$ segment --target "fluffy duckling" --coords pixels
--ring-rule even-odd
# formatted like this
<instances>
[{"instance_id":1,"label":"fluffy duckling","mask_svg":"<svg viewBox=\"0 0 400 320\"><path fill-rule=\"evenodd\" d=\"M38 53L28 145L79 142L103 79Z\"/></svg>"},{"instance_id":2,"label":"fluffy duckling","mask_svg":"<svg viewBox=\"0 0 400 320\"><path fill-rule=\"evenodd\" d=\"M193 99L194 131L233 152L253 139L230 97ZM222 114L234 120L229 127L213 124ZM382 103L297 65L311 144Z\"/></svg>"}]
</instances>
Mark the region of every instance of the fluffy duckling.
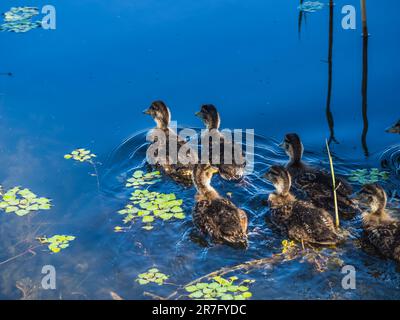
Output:
<instances>
[{"instance_id":1,"label":"fluffy duckling","mask_svg":"<svg viewBox=\"0 0 400 320\"><path fill-rule=\"evenodd\" d=\"M296 197L290 193L291 181L290 173L282 166L272 166L264 176L275 186L275 191L269 195L268 201L271 213L271 222L275 225L284 233L294 240L307 243L321 245L335 245L343 240L342 236L337 233L332 216L326 210L315 207L312 203L296 199Z\"/></svg>"},{"instance_id":2,"label":"fluffy duckling","mask_svg":"<svg viewBox=\"0 0 400 320\"><path fill-rule=\"evenodd\" d=\"M398 122L391 127L386 130L386 132L391 133L395 133L400 134L400 119Z\"/></svg>"},{"instance_id":3,"label":"fluffy duckling","mask_svg":"<svg viewBox=\"0 0 400 320\"><path fill-rule=\"evenodd\" d=\"M202 106L200 111L195 114L201 118L205 125L209 134L216 135L217 139L219 138L220 147L219 150L219 161L218 165L215 160L213 162L213 144L218 143L218 141L212 140L209 146L209 152L208 156L210 163L214 166L218 167L221 177L227 180L237 180L243 177L245 165L245 159L243 156L241 147L229 141L225 141L223 134L219 131L220 123L220 116L214 105L209 104ZM225 147L232 150L231 153L232 159L225 159L224 156Z\"/></svg>"},{"instance_id":4,"label":"fluffy duckling","mask_svg":"<svg viewBox=\"0 0 400 320\"><path fill-rule=\"evenodd\" d=\"M392 218L386 210L387 196L383 188L376 184L367 184L358 192L357 197L363 209L362 218L364 233L369 242L384 256L400 262L400 222Z\"/></svg>"},{"instance_id":5,"label":"fluffy duckling","mask_svg":"<svg viewBox=\"0 0 400 320\"><path fill-rule=\"evenodd\" d=\"M193 166L197 161L193 155L194 155L186 145L186 141L182 140L174 131L169 128L171 117L170 109L161 101L156 101L151 104L151 106L143 113L151 116L156 123L156 127L153 130L148 138L152 143L148 149L147 155L149 158L151 163L156 165L176 182L181 183L187 186L192 185L192 176ZM170 154L170 143L177 145L177 156L173 158ZM185 160L182 160L179 151L184 145L187 150L185 154ZM164 133L164 138L159 141L160 133ZM165 159L160 157L161 154L165 155Z\"/></svg>"},{"instance_id":6,"label":"fluffy duckling","mask_svg":"<svg viewBox=\"0 0 400 320\"><path fill-rule=\"evenodd\" d=\"M220 196L216 190L210 184L213 174L219 171L218 169L208 164L199 164L195 166L193 173L193 181L197 190L195 207L193 213L193 220L195 225L199 228L202 233L209 235L214 242L219 243L225 243L235 247L247 247L247 229L248 223L247 214L242 210L236 207L231 201Z\"/></svg>"},{"instance_id":7,"label":"fluffy duckling","mask_svg":"<svg viewBox=\"0 0 400 320\"><path fill-rule=\"evenodd\" d=\"M333 191L331 174L319 169L313 168L304 163L302 159L304 148L299 136L295 133L290 133L285 136L284 140L280 145L289 157L289 161L286 166L287 169L291 175L296 193L309 200L317 207L325 209L333 215L334 215ZM336 178L337 196L339 212L342 218L347 219L353 218L359 211L357 205L350 197L353 191L349 183L343 178Z\"/></svg>"}]
</instances>

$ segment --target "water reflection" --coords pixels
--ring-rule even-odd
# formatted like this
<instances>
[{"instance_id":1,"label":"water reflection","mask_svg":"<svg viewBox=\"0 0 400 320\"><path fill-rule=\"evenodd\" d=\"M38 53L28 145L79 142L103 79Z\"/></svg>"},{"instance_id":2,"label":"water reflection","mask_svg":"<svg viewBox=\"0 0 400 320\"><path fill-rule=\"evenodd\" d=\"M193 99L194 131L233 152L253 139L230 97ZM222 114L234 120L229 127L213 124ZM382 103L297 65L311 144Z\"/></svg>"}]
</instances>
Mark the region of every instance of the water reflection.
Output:
<instances>
[{"instance_id":1,"label":"water reflection","mask_svg":"<svg viewBox=\"0 0 400 320\"><path fill-rule=\"evenodd\" d=\"M301 37L301 31L303 20L303 16L304 18L305 23L306 21L306 15L304 11L299 9L298 22L298 34L299 40ZM300 7L301 7L304 1L305 0L300 0Z\"/></svg>"},{"instance_id":2,"label":"water reflection","mask_svg":"<svg viewBox=\"0 0 400 320\"><path fill-rule=\"evenodd\" d=\"M332 85L332 76L333 64L332 60L333 52L333 27L334 9L334 5L333 0L330 0L329 7L329 33L328 37L329 41L328 50L328 61L327 59L328 67L328 89L326 105L326 115L329 128L330 134L328 142L329 144L333 141L337 143L337 141L334 135L334 122L333 115L331 111L331 107Z\"/></svg>"},{"instance_id":3,"label":"water reflection","mask_svg":"<svg viewBox=\"0 0 400 320\"><path fill-rule=\"evenodd\" d=\"M369 153L367 142L367 136L369 124L368 122L367 103L368 76L368 36L369 38L367 24L366 11L365 0L361 0L362 13L363 35L363 55L362 62L363 60L362 75L362 106L363 128L361 140L365 156L368 157Z\"/></svg>"}]
</instances>

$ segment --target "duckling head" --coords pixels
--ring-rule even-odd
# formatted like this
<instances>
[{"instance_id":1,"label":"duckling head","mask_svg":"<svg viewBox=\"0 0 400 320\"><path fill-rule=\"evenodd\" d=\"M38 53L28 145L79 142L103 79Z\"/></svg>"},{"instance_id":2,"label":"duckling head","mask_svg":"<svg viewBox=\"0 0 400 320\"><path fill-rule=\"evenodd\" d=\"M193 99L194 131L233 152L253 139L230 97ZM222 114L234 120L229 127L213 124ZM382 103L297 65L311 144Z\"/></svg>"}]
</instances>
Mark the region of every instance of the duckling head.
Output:
<instances>
[{"instance_id":1,"label":"duckling head","mask_svg":"<svg viewBox=\"0 0 400 320\"><path fill-rule=\"evenodd\" d=\"M170 122L171 116L170 110L169 109L165 104L164 102L160 101L154 101L151 105L147 110L143 111L144 114L148 114L149 115L154 119L156 123L158 128L163 129L169 128L168 127Z\"/></svg>"},{"instance_id":2,"label":"duckling head","mask_svg":"<svg viewBox=\"0 0 400 320\"><path fill-rule=\"evenodd\" d=\"M209 164L197 164L194 166L193 173L193 182L199 194L208 195L215 195L217 194L215 190L211 185L211 180L214 174L218 172L218 169L214 167Z\"/></svg>"},{"instance_id":3,"label":"duckling head","mask_svg":"<svg viewBox=\"0 0 400 320\"><path fill-rule=\"evenodd\" d=\"M295 133L288 133L290 134L286 134L284 140L280 145L285 151L288 156L289 156L291 164L292 163L299 163L301 160L303 154L304 148L299 136Z\"/></svg>"},{"instance_id":4,"label":"duckling head","mask_svg":"<svg viewBox=\"0 0 400 320\"><path fill-rule=\"evenodd\" d=\"M202 119L204 123L208 130L217 129L219 129L220 123L220 117L218 112L215 106L211 104L207 104L202 106L200 111L196 113L196 117L197 116Z\"/></svg>"},{"instance_id":5,"label":"duckling head","mask_svg":"<svg viewBox=\"0 0 400 320\"><path fill-rule=\"evenodd\" d=\"M400 134L400 119L396 124L386 130L386 132L391 133L395 133Z\"/></svg>"},{"instance_id":6,"label":"duckling head","mask_svg":"<svg viewBox=\"0 0 400 320\"><path fill-rule=\"evenodd\" d=\"M355 198L358 202L360 206L364 211L365 215L384 215L384 210L386 206L387 200L387 196L385 191L380 185L376 184L365 184L362 188L357 194Z\"/></svg>"},{"instance_id":7,"label":"duckling head","mask_svg":"<svg viewBox=\"0 0 400 320\"><path fill-rule=\"evenodd\" d=\"M274 186L276 190L276 194L280 195L285 196L289 195L289 193L291 185L291 178L290 174L285 167L281 166L273 165L275 166L271 166L265 175L265 178L271 182Z\"/></svg>"}]
</instances>

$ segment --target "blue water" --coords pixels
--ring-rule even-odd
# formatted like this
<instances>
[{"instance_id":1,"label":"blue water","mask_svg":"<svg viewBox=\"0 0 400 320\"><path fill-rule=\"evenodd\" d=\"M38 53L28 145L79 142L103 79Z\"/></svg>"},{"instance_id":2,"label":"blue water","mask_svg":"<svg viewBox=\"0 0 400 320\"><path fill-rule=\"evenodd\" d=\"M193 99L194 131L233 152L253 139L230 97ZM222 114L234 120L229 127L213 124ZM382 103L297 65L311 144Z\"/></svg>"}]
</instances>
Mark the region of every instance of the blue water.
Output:
<instances>
[{"instance_id":1,"label":"blue water","mask_svg":"<svg viewBox=\"0 0 400 320\"><path fill-rule=\"evenodd\" d=\"M298 29L299 1L222 0L218 1L116 1L86 0L70 2L53 0L57 15L57 30L32 30L24 34L0 32L2 43L0 73L11 72L12 76L0 75L0 182L6 188L21 185L53 200L54 208L26 218L0 213L0 262L26 251L38 235L72 234L78 237L69 248L57 254L51 254L43 247L0 266L0 298L17 299L22 296L15 283L27 277L40 288L42 265L53 264L57 271L57 290L34 289L32 296L43 299L109 299L111 290L128 299L144 299L143 291L149 291L165 297L176 288L169 286L143 287L134 282L137 275L154 266L171 276L171 281L180 286L216 269L268 256L281 250L281 236L272 231L264 221L267 211L262 202L272 187L258 177L273 163L285 161L285 157L276 145L287 132L299 132L307 151L306 158L314 164L326 166L325 141L331 135L326 115L328 83L329 6L303 17L300 35ZM134 168L142 165L145 154L145 130L153 126L152 120L140 114L155 99L162 99L170 106L173 119L182 127L200 127L201 123L193 114L205 103L215 103L221 114L223 128L255 129L256 136L256 172L247 178L245 186L222 181L217 177L212 181L221 193L232 192L234 202L248 211L250 220L250 248L245 253L223 246L204 248L190 237L192 226L190 215L195 190L182 188L165 179L154 187L156 191L174 192L183 198L187 220L161 225L148 233L135 225L128 233L114 233L113 228L122 222L116 211L125 206L131 192L124 187L124 181ZM380 167L381 158L398 154L399 135L385 133L385 129L398 120L400 100L397 90L400 75L398 4L395 0L387 0L384 4L373 1L368 2L368 100L367 114L369 125L364 148L362 142L363 121L361 85L363 70L363 44L359 11L356 30L341 29L341 6L352 3L359 10L359 1L336 1L333 18L332 82L331 111L333 115L335 142L330 143L338 172L345 173L355 167ZM364 252L351 241L337 252L343 262L357 266L357 290L342 290L340 267L320 273L300 258L252 272L250 276L256 280L252 290L254 299L337 299L399 299L400 278L394 263ZM90 164L73 164L62 156L80 146L97 153L100 185L98 189ZM0 8L3 13L13 6L44 6L46 1L2 1ZM393 171L388 188L397 189L399 181ZM349 225L359 234L359 222Z\"/></svg>"}]
</instances>

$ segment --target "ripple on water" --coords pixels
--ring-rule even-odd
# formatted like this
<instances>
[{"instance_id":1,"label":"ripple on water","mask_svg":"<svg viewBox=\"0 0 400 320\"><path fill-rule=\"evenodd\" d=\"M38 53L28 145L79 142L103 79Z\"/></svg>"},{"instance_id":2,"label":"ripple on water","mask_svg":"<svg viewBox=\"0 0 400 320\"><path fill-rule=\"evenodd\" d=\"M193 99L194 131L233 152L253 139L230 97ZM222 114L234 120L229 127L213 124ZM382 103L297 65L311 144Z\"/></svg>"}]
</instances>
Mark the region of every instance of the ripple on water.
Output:
<instances>
[{"instance_id":1,"label":"ripple on water","mask_svg":"<svg viewBox=\"0 0 400 320\"><path fill-rule=\"evenodd\" d=\"M221 245L210 245L201 240L191 221L191 211L194 204L195 188L186 188L178 185L166 177L162 177L161 181L148 187L149 190L164 193L175 193L177 197L184 200L183 207L187 217L183 220L163 222L157 221L153 230L147 232L141 228L140 222L136 223L125 233L116 233L104 241L112 241L113 261L113 272L128 275L132 281L129 285L120 282L122 292L133 298L140 294L140 288L130 289L135 276L152 266L156 266L165 273L171 276L170 281L176 284L184 284L196 278L223 267L236 265L249 260L267 257L280 252L282 237L264 220L268 213L265 203L268 193L272 191L272 186L261 177L271 164L286 163L287 157L279 147L277 141L259 136L255 136L254 157L254 171L239 182L226 182L217 176L213 177L213 185L224 196L231 195L233 202L247 211L249 218L249 250L242 251ZM339 266L327 269L324 273L316 271L314 265L301 258L256 270L250 274L257 281L252 288L254 297L260 299L290 299L313 298L336 299L355 299L387 297L400 298L399 285L399 277L395 270L394 263L366 254L356 244L361 232L361 222L359 218L343 223L343 228L348 228L352 236L346 245L337 249L335 253L343 263L356 266L360 290L345 291L341 287L342 274ZM147 132L142 131L126 140L112 152L106 164L101 178L103 194L111 210L117 211L125 206L133 189L125 188L125 180L136 170L150 170L147 166L145 160L147 144L145 137ZM306 161L314 165L328 168L328 160L325 151L317 152L306 151L304 156ZM340 174L348 174L350 169L362 167L362 164L335 157L335 169ZM382 157L392 163L400 153L397 149L386 150ZM121 223L121 217L117 214L110 214L108 230ZM169 290L164 285L162 289L153 288L158 295Z\"/></svg>"}]
</instances>

